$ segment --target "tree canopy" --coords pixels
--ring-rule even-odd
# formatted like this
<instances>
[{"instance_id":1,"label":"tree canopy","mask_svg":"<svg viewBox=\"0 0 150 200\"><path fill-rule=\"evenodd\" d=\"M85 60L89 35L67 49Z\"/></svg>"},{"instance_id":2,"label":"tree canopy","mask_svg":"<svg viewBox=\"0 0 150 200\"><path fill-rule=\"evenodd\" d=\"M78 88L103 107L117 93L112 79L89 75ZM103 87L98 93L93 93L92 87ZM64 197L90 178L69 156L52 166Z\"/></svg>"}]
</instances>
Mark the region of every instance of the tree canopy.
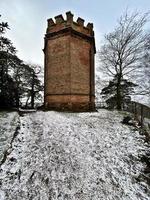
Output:
<instances>
[{"instance_id":1,"label":"tree canopy","mask_svg":"<svg viewBox=\"0 0 150 200\"><path fill-rule=\"evenodd\" d=\"M27 102L27 100L30 96L30 102L26 103L26 106L34 108L35 104L35 99L39 97L40 93L38 92L43 90L43 85L36 72L36 68L40 68L38 66L31 64L25 64L21 59L20 60L16 54L17 51L10 39L4 36L9 27L7 22L0 21L0 108L10 108L15 107L17 108L23 105L21 99L25 98Z\"/></svg>"}]
</instances>

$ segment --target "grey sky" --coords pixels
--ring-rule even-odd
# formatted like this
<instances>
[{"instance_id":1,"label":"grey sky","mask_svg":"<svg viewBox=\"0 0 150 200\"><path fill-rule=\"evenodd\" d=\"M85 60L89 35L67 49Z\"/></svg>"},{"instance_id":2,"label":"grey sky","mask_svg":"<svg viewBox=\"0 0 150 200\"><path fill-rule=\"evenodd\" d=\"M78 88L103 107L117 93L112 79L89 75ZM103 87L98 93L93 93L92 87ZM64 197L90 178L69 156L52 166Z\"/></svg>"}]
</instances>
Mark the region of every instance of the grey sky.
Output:
<instances>
[{"instance_id":1,"label":"grey sky","mask_svg":"<svg viewBox=\"0 0 150 200\"><path fill-rule=\"evenodd\" d=\"M150 9L150 0L95 0L91 1L83 0L0 0L0 13L2 16L3 21L7 21L11 29L7 34L12 41L16 47L18 51L18 56L25 61L44 65L43 64L43 54L42 49L44 44L43 40L46 29L47 23L47 19L55 16L59 14L63 14L65 18L65 12L70 11L74 14L75 19L80 16L85 19L85 23L92 22L94 23L94 27L96 38L96 42L97 50L100 46L100 42L102 38L103 34L113 30L117 20L126 8L130 10L139 10L144 13Z\"/></svg>"}]
</instances>

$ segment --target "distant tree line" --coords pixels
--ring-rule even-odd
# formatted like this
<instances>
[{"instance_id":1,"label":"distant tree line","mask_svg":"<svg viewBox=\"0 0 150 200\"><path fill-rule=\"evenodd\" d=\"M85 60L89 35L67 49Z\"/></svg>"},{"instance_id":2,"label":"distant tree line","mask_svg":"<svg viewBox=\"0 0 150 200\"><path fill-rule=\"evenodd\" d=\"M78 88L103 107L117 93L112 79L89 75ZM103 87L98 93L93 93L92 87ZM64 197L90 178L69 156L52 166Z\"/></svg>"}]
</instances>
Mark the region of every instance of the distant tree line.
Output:
<instances>
[{"instance_id":1,"label":"distant tree line","mask_svg":"<svg viewBox=\"0 0 150 200\"><path fill-rule=\"evenodd\" d=\"M104 43L102 46L100 51L98 52L101 63L100 70L107 74L109 78L108 84L102 90L101 94L110 108L116 108L119 110L123 109L124 104L131 100L131 95L136 94L135 87L140 86L141 90L138 90L138 94L143 95L150 95L150 34L145 32L144 31L144 27L147 22L149 17L149 12L142 15L140 13L136 12L130 14L129 12L125 12L119 19L118 24L112 32L105 35Z\"/></svg>"},{"instance_id":2,"label":"distant tree line","mask_svg":"<svg viewBox=\"0 0 150 200\"><path fill-rule=\"evenodd\" d=\"M23 105L27 107L34 108L35 106L35 99L41 98L40 90L41 91L43 90L43 86L40 79L39 80L38 74L40 73L41 67L36 65L31 64L27 64L17 57L16 53L16 49L13 45L11 41L11 40L6 37L5 36L6 31L10 28L7 22L5 22L1 21L1 14L0 16L0 109L15 108L13 107L18 108ZM24 102L24 104L21 103Z\"/></svg>"}]
</instances>

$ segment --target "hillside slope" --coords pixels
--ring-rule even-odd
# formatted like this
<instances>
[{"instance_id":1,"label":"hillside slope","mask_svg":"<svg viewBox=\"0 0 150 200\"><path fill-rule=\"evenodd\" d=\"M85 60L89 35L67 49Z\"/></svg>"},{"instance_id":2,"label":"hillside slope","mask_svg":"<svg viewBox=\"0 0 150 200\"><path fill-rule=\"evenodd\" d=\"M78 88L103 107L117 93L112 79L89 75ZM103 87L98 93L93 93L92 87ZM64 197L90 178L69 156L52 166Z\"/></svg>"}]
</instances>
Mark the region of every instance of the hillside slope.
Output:
<instances>
[{"instance_id":1,"label":"hillside slope","mask_svg":"<svg viewBox=\"0 0 150 200\"><path fill-rule=\"evenodd\" d=\"M45 112L39 112L28 114L18 118L20 122L20 129L14 139L10 150L5 162L1 165L0 178L0 200L108 200L148 200L149 191L148 186L145 181L138 181L144 169L144 164L141 163L140 158L147 150L147 145L144 141L144 136L141 136L133 127L129 127L120 123L124 116L116 111L112 112L104 110L99 110L99 112L91 113L75 113Z\"/></svg>"}]
</instances>

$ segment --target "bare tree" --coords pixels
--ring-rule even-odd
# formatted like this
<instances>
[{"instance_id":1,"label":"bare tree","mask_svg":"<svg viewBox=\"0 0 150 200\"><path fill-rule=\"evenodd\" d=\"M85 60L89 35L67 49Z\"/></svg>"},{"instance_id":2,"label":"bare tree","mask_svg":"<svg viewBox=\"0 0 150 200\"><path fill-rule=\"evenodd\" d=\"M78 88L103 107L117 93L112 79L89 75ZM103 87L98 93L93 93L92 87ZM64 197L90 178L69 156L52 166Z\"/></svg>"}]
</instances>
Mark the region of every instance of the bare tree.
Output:
<instances>
[{"instance_id":1,"label":"bare tree","mask_svg":"<svg viewBox=\"0 0 150 200\"><path fill-rule=\"evenodd\" d=\"M130 14L127 11L125 14L121 16L118 22L118 26L114 29L114 31L106 35L105 36L104 44L101 49L99 53L100 59L102 63L102 70L110 76L111 76L117 80L116 89L117 109L121 109L122 104L121 97L121 80L128 75L135 71L143 55L143 49L145 45L146 40L146 36L143 32L144 25L147 23L149 14L147 13L143 15L141 15L137 12Z\"/></svg>"},{"instance_id":2,"label":"bare tree","mask_svg":"<svg viewBox=\"0 0 150 200\"><path fill-rule=\"evenodd\" d=\"M41 73L42 67L38 65L32 64L26 64L26 69L27 67L26 73L24 75L27 82L26 91L27 94L25 95L27 96L26 107L28 106L28 102L30 99L30 107L33 108L35 107L35 101L36 99L40 99L41 97L40 91L41 92L42 92L44 88L44 87L40 79L39 80L39 76Z\"/></svg>"}]
</instances>

